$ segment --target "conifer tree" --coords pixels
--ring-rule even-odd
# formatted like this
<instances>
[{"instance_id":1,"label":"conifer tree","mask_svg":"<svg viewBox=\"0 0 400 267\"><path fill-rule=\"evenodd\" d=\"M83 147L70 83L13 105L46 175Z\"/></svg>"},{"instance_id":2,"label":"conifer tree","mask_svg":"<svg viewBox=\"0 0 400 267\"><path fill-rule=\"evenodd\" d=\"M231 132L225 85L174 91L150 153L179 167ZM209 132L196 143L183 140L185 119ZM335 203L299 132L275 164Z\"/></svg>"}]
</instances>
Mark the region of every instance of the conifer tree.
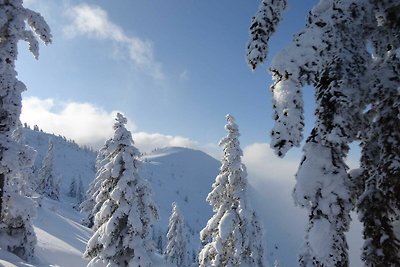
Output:
<instances>
[{"instance_id":1,"label":"conifer tree","mask_svg":"<svg viewBox=\"0 0 400 267\"><path fill-rule=\"evenodd\" d=\"M221 165L220 172L212 186L212 190L207 197L207 201L212 205L214 213L213 217L209 220L206 227L201 231L200 236L204 246L199 255L200 266L267 266L264 251L262 230L258 221L248 202L247 191L247 174L245 166L241 163L242 152L238 138L239 134L238 127L232 115L227 115L227 123L225 128L228 133L227 136L220 141L220 145L224 147L224 154Z\"/></svg>"},{"instance_id":2,"label":"conifer tree","mask_svg":"<svg viewBox=\"0 0 400 267\"><path fill-rule=\"evenodd\" d=\"M30 147L23 144L23 135L20 128L14 131L13 135L13 139L18 142L19 148L19 156L18 160L20 165L17 169L10 172L7 181L5 188L4 201L2 220L0 224L0 247L9 251L15 254L21 258L29 261L33 258L35 245L37 240L32 224L32 220L36 213L36 209L34 201L26 196L32 194L32 189L27 179L30 177L31 171L36 152Z\"/></svg>"},{"instance_id":3,"label":"conifer tree","mask_svg":"<svg viewBox=\"0 0 400 267\"><path fill-rule=\"evenodd\" d=\"M360 219L364 225L364 237L365 241L363 249L362 258L368 267L377 266L400 266L400 242L396 237L393 230L393 221L399 216L400 199L398 195L400 188L400 131L399 127L400 121L399 113L400 109L400 98L399 94L400 82L400 56L394 48L399 48L399 41L392 36L400 33L399 22L393 24L390 20L390 11L397 6L389 5L387 0L381 3L375 2L377 10L381 10L380 25L374 44L376 56L372 69L371 90L368 95L371 101L371 108L365 114L365 129L369 131L364 131L360 134L362 142L362 151L361 166L364 172L361 177L365 182L365 187L361 189L362 193L357 204ZM396 8L400 8L399 3Z\"/></svg>"},{"instance_id":4,"label":"conifer tree","mask_svg":"<svg viewBox=\"0 0 400 267\"><path fill-rule=\"evenodd\" d=\"M125 127L127 120L122 114L118 113L114 127L114 133L113 142L109 149L110 153L110 162L106 167L111 175L102 182L100 191L97 197L99 199L105 196L110 197L103 204L95 217L95 225L99 225L96 231L88 243L84 256L90 260L88 266L136 266L147 267L152 266L151 254L154 253L154 246L150 234L154 222L158 217L158 211L156 206L152 199L150 187L146 181L142 180L138 173L140 162L138 158L140 154L138 150L134 145L131 134Z\"/></svg>"},{"instance_id":5,"label":"conifer tree","mask_svg":"<svg viewBox=\"0 0 400 267\"><path fill-rule=\"evenodd\" d=\"M50 139L48 150L46 155L43 161L41 169L38 172L38 185L36 191L40 194L48 197L55 200L59 200L60 188L60 178L56 177L53 171L53 164L54 158L53 151L54 145Z\"/></svg>"},{"instance_id":6,"label":"conifer tree","mask_svg":"<svg viewBox=\"0 0 400 267\"><path fill-rule=\"evenodd\" d=\"M70 186L68 192L68 196L72 197L76 197L77 191L77 182L76 177L73 177L71 181Z\"/></svg>"},{"instance_id":7,"label":"conifer tree","mask_svg":"<svg viewBox=\"0 0 400 267\"><path fill-rule=\"evenodd\" d=\"M11 136L13 131L20 123L19 118L21 111L21 92L27 89L24 84L16 78L15 62L18 54L18 41L22 40L29 42L29 49L37 59L39 47L36 37L40 38L46 44L51 43L51 37L50 30L48 26L41 15L31 10L24 7L22 0L5 0L0 2L0 123L0 234L1 246L13 252L26 259L30 259L33 255L33 248L35 243L35 239L30 221L33 210L28 210L34 206L28 204L27 199L16 193L13 182L10 181L19 171L28 167L32 160L26 158L27 156L24 146L19 145ZM26 22L29 26L29 29L26 28Z\"/></svg>"},{"instance_id":8,"label":"conifer tree","mask_svg":"<svg viewBox=\"0 0 400 267\"><path fill-rule=\"evenodd\" d=\"M305 29L294 37L292 44L275 57L270 68L275 82L272 86L275 125L272 131L271 145L279 156L283 156L292 146L299 146L302 139L303 122L303 105L301 91L305 85L315 86L316 116L315 125L304 147L304 155L296 177L297 181L293 196L297 204L309 210L309 222L304 246L300 254L299 260L300 266L348 266L347 245L344 234L349 224L349 212L352 208L352 197L359 197L357 207L364 225L364 237L366 241L362 258L367 266L399 266L399 244L392 232L392 220L399 207L395 193L398 189L399 160L400 156L398 151L399 129L398 107L399 70L398 63L400 7L399 1L383 0L348 1L332 0L323 0L310 10ZM350 180L344 160L348 151L348 144L355 140L362 140L362 175L357 175ZM271 34L275 26L260 24L264 32ZM264 60L254 61L250 55L247 62L255 62L253 69ZM252 32L249 47L253 47L256 41Z\"/></svg>"},{"instance_id":9,"label":"conifer tree","mask_svg":"<svg viewBox=\"0 0 400 267\"><path fill-rule=\"evenodd\" d=\"M167 236L168 243L164 253L167 261L170 263L174 264L179 267L183 267L188 266L189 260L188 262L187 240L186 241L187 235L186 230L183 218L179 209L175 201L172 205L172 212L169 221Z\"/></svg>"},{"instance_id":10,"label":"conifer tree","mask_svg":"<svg viewBox=\"0 0 400 267\"><path fill-rule=\"evenodd\" d=\"M73 208L79 211L81 210L81 205L85 198L85 194L82 179L80 175L79 174L78 179L73 178L73 179L71 182L71 184L69 192L75 192L73 195L69 194L70 196L75 198L75 202L73 206ZM74 188L76 189L73 189L72 185L73 183L75 187Z\"/></svg>"},{"instance_id":11,"label":"conifer tree","mask_svg":"<svg viewBox=\"0 0 400 267\"><path fill-rule=\"evenodd\" d=\"M94 180L90 183L89 188L86 193L85 199L80 206L81 210L85 215L83 222L83 224L90 228L95 227L95 230L97 226L94 225L94 219L95 215L100 209L106 198L102 198L97 201L97 197L100 191L102 182L108 177L110 176L110 170L106 166L110 162L108 149L113 139L111 138L106 141L104 145L99 151L97 155L96 162L96 176Z\"/></svg>"},{"instance_id":12,"label":"conifer tree","mask_svg":"<svg viewBox=\"0 0 400 267\"><path fill-rule=\"evenodd\" d=\"M27 160L27 165L23 168L18 171L12 178L12 182L11 183L15 186L14 190L16 190L20 195L25 196L31 197L34 192L34 182L33 165L36 158L36 152L33 148L28 146L25 141L24 129L20 126L15 130L13 131L12 138L23 148L23 152L21 154L27 155L23 157Z\"/></svg>"},{"instance_id":13,"label":"conifer tree","mask_svg":"<svg viewBox=\"0 0 400 267\"><path fill-rule=\"evenodd\" d=\"M75 195L77 202L77 206L78 208L83 201L84 199L84 188L81 176L79 176L78 179L77 183L76 196Z\"/></svg>"}]
</instances>

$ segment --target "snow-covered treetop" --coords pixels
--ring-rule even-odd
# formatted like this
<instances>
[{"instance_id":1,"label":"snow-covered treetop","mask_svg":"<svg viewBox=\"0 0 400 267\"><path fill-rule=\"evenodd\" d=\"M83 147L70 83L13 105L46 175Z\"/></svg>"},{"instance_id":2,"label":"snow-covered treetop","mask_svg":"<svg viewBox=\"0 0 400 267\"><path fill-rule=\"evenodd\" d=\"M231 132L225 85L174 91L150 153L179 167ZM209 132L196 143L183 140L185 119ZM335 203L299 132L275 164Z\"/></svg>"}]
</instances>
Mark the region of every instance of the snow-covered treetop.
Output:
<instances>
[{"instance_id":1,"label":"snow-covered treetop","mask_svg":"<svg viewBox=\"0 0 400 267\"><path fill-rule=\"evenodd\" d=\"M287 4L286 0L263 0L260 5L258 10L255 16L251 19L250 34L250 39L247 45L247 53L246 51L247 62L252 70L256 69L257 66L265 61L267 56L268 50L268 42L271 36L275 31L278 24L282 19L281 13L285 10Z\"/></svg>"},{"instance_id":2,"label":"snow-covered treetop","mask_svg":"<svg viewBox=\"0 0 400 267\"><path fill-rule=\"evenodd\" d=\"M127 118L124 117L123 114L119 113L117 113L116 118L116 122L114 124L113 129L115 130L121 127L125 127L125 126L127 123Z\"/></svg>"},{"instance_id":3,"label":"snow-covered treetop","mask_svg":"<svg viewBox=\"0 0 400 267\"><path fill-rule=\"evenodd\" d=\"M228 133L228 135L220 140L219 145L219 146L223 146L228 142L233 139L237 139L240 135L238 128L238 126L235 122L235 118L232 115L228 114L226 116L227 124L225 125L225 129Z\"/></svg>"},{"instance_id":4,"label":"snow-covered treetop","mask_svg":"<svg viewBox=\"0 0 400 267\"><path fill-rule=\"evenodd\" d=\"M131 132L126 129L127 120L121 113L117 113L114 125L113 126L114 132L114 136L112 139L112 141L108 142L108 150L111 154L117 150L120 146L124 146L129 147L131 155L141 156L139 151L134 145L134 141L133 141Z\"/></svg>"}]
</instances>

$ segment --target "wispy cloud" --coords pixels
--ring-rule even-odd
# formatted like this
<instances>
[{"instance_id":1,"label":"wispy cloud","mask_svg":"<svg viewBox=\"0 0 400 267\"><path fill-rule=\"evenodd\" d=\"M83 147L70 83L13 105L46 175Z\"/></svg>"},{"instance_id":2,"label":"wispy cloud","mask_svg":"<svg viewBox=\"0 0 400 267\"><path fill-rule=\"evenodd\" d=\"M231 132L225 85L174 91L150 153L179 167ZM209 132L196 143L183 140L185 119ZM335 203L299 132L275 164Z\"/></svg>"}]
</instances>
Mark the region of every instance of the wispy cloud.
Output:
<instances>
[{"instance_id":1,"label":"wispy cloud","mask_svg":"<svg viewBox=\"0 0 400 267\"><path fill-rule=\"evenodd\" d=\"M126 34L121 27L110 20L106 11L100 7L95 5L80 4L75 6L71 6L67 8L66 15L70 22L68 26L64 27L64 34L68 37L73 38L79 36L85 36L96 39L112 41L118 44L118 47L123 50L122 52L140 68L144 71L149 73L152 77L158 80L164 79L165 75L162 71L161 64L154 59L154 50L151 43L138 37Z\"/></svg>"},{"instance_id":2,"label":"wispy cloud","mask_svg":"<svg viewBox=\"0 0 400 267\"><path fill-rule=\"evenodd\" d=\"M190 74L188 70L186 69L182 71L179 76L179 80L182 81L186 81L190 79Z\"/></svg>"}]
</instances>

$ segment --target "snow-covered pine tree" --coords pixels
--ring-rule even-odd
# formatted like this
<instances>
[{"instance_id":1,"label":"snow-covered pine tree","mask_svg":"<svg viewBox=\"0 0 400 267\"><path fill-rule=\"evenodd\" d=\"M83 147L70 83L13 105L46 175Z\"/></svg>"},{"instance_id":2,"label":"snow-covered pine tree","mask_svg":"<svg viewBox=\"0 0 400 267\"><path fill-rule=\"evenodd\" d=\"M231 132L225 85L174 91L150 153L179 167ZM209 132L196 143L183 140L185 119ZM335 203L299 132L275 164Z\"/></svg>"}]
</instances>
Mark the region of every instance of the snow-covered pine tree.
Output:
<instances>
[{"instance_id":1,"label":"snow-covered pine tree","mask_svg":"<svg viewBox=\"0 0 400 267\"><path fill-rule=\"evenodd\" d=\"M68 192L68 196L72 197L76 197L77 191L77 181L76 177L73 177L71 181L70 186Z\"/></svg>"},{"instance_id":2,"label":"snow-covered pine tree","mask_svg":"<svg viewBox=\"0 0 400 267\"><path fill-rule=\"evenodd\" d=\"M49 139L49 145L47 153L43 161L41 169L39 169L38 174L38 181L36 191L40 194L48 197L55 200L59 200L60 187L59 189L60 183L60 178L56 177L53 171L53 164L54 159L53 150L54 146L52 141Z\"/></svg>"},{"instance_id":3,"label":"snow-covered pine tree","mask_svg":"<svg viewBox=\"0 0 400 267\"><path fill-rule=\"evenodd\" d=\"M122 114L118 113L114 127L114 134L113 141L109 149L110 153L109 157L110 161L105 168L109 170L109 177L106 177L101 184L101 189L97 198L108 196L99 211L95 217L95 224L99 226L97 230L89 241L84 256L90 260L88 267L101 266L112 266L147 267L152 266L151 254L154 253L154 246L150 234L154 222L158 217L158 210L152 198L150 186L139 176L138 171L140 163L138 158L140 154L138 150L134 145L131 134L125 127L127 120Z\"/></svg>"},{"instance_id":4,"label":"snow-covered pine tree","mask_svg":"<svg viewBox=\"0 0 400 267\"><path fill-rule=\"evenodd\" d=\"M76 196L75 197L77 201L77 206L78 208L83 201L85 192L81 176L78 176L76 192Z\"/></svg>"},{"instance_id":5,"label":"snow-covered pine tree","mask_svg":"<svg viewBox=\"0 0 400 267\"><path fill-rule=\"evenodd\" d=\"M165 251L165 257L168 262L174 264L179 267L184 267L189 265L187 246L187 235L183 217L175 201L172 205L172 212L169 221L167 236L167 245Z\"/></svg>"},{"instance_id":6,"label":"snow-covered pine tree","mask_svg":"<svg viewBox=\"0 0 400 267\"><path fill-rule=\"evenodd\" d=\"M70 196L75 198L75 202L73 206L73 208L79 211L81 210L81 205L84 200L85 196L85 194L82 179L80 175L79 175L77 179L75 177L71 183L70 189L69 192L71 192L71 190L76 193L72 194L74 195L69 194ZM74 186L75 184L75 189L72 188L72 182L75 181Z\"/></svg>"},{"instance_id":7,"label":"snow-covered pine tree","mask_svg":"<svg viewBox=\"0 0 400 267\"><path fill-rule=\"evenodd\" d=\"M19 162L15 162L20 166L9 173L5 188L3 212L0 225L0 247L9 251L28 261L32 259L34 255L34 250L36 243L36 236L32 224L32 219L36 213L36 208L34 203L27 195L32 194L32 189L27 179L30 178L31 170L36 153L31 147L22 144L23 140L21 129L19 128L13 132L13 139L18 142L19 147L18 149L19 153L18 158Z\"/></svg>"},{"instance_id":8,"label":"snow-covered pine tree","mask_svg":"<svg viewBox=\"0 0 400 267\"><path fill-rule=\"evenodd\" d=\"M92 228L94 225L94 219L95 215L100 209L106 198L102 198L97 201L97 197L100 191L102 182L108 177L110 176L110 169L105 166L110 162L109 157L109 147L112 142L112 138L106 141L104 145L99 151L97 155L96 162L96 176L94 180L90 183L89 188L86 193L85 199L80 206L81 210L85 215L82 223L88 227Z\"/></svg>"},{"instance_id":9,"label":"snow-covered pine tree","mask_svg":"<svg viewBox=\"0 0 400 267\"><path fill-rule=\"evenodd\" d=\"M36 58L38 57L39 45L36 37L40 38L46 45L51 42L51 38L50 30L48 26L41 15L23 6L23 1L19 0L5 0L0 2L0 100L0 212L0 234L1 246L15 253L21 257L28 260L33 257L33 251L36 241L30 220L33 210L33 206L31 201L25 197L20 195L15 188L15 184L9 180L18 175L22 175L18 172L32 165L32 158L28 158L32 154L26 153L25 146L19 145L11 136L13 131L20 123L19 118L21 111L21 92L27 89L24 84L16 78L15 62L18 54L18 41L23 40L29 42L29 49ZM30 29L26 29L26 23L29 25Z\"/></svg>"},{"instance_id":10,"label":"snow-covered pine tree","mask_svg":"<svg viewBox=\"0 0 400 267\"><path fill-rule=\"evenodd\" d=\"M364 237L365 241L362 256L366 266L400 266L400 241L396 238L393 228L393 221L399 217L400 198L398 193L400 189L400 119L399 115L400 107L400 96L399 92L400 84L400 42L398 37L400 33L400 3L396 1L370 1L374 12L374 31L371 37L374 54L374 61L372 65L369 85L370 91L368 95L371 106L365 114L365 121L364 128L360 134L362 142L362 151L361 166L364 171L362 177L366 182L357 206L360 219L364 225Z\"/></svg>"},{"instance_id":11,"label":"snow-covered pine tree","mask_svg":"<svg viewBox=\"0 0 400 267\"><path fill-rule=\"evenodd\" d=\"M49 44L52 38L49 27L40 14L24 7L22 1L18 0L5 0L0 2L0 11L1 15L0 26L0 88L1 92L0 119L0 157L2 160L0 174L0 216L2 212L2 204L3 188L6 183L6 175L10 169L9 165L15 165L7 161L9 147L15 145L11 138L12 131L20 124L19 118L21 111L21 94L26 88L24 84L16 78L15 62L18 54L18 41L23 40L29 42L29 48L33 55L38 59L39 51L39 45L36 36L40 38L45 44ZM31 29L26 29L26 21Z\"/></svg>"},{"instance_id":12,"label":"snow-covered pine tree","mask_svg":"<svg viewBox=\"0 0 400 267\"><path fill-rule=\"evenodd\" d=\"M373 60L367 48L368 39L371 34L371 22L374 16L370 1L351 1L325 0L318 3L309 13L305 29L294 38L292 45L282 51L273 61L271 71L275 82L272 86L275 124L272 134L271 145L279 156L283 156L293 146L298 146L302 140L303 120L303 106L301 92L302 86L309 85L315 86L316 112L315 126L304 147L304 156L296 176L297 181L293 196L297 204L308 209L310 218L305 243L299 258L300 266L348 266L347 246L345 234L349 226L349 212L352 207L350 181L344 161L348 150L348 144L357 138L357 134L361 129L365 106L369 103L365 96L369 87L366 83L368 76L367 72Z\"/></svg>"},{"instance_id":13,"label":"snow-covered pine tree","mask_svg":"<svg viewBox=\"0 0 400 267\"><path fill-rule=\"evenodd\" d=\"M16 173L12 178L13 181L11 183L15 186L14 190L18 191L20 195L25 196L31 197L34 192L34 182L33 165L36 158L37 152L32 148L26 145L25 141L24 130L21 125L13 131L12 137L18 144L22 146L23 150L23 154L27 155L24 157L29 160L27 165Z\"/></svg>"},{"instance_id":14,"label":"snow-covered pine tree","mask_svg":"<svg viewBox=\"0 0 400 267\"><path fill-rule=\"evenodd\" d=\"M220 142L220 146L223 146L224 155L222 161L220 172L212 186L212 190L208 195L207 200L213 207L214 214L200 234L200 237L204 245L199 254L200 267L211 266L267 266L266 261L263 243L263 232L253 210L251 210L248 200L247 191L247 174L245 166L241 163L242 152L238 138L240 134L236 123L233 116L227 115L227 123L225 128L228 133Z\"/></svg>"},{"instance_id":15,"label":"snow-covered pine tree","mask_svg":"<svg viewBox=\"0 0 400 267\"><path fill-rule=\"evenodd\" d=\"M9 251L15 254L21 258L28 261L32 260L34 256L34 249L37 242L36 236L33 227L32 219L36 214L36 209L34 201L28 197L21 194L18 189L18 185L13 183L18 179L9 179L7 182L4 201L4 207L0 225L0 247Z\"/></svg>"}]
</instances>

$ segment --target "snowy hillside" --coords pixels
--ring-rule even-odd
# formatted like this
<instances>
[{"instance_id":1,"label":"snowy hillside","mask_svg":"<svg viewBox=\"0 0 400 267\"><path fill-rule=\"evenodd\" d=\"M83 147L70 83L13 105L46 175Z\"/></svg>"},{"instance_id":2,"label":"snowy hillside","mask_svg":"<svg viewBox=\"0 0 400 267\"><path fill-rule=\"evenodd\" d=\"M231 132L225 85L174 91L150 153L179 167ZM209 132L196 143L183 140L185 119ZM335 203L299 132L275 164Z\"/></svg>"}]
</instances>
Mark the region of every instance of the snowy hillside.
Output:
<instances>
[{"instance_id":1,"label":"snowy hillside","mask_svg":"<svg viewBox=\"0 0 400 267\"><path fill-rule=\"evenodd\" d=\"M217 176L220 163L216 160L203 152L185 148L171 147L158 150L145 157L145 163L143 167L142 176L150 181L153 187L154 197L160 209L160 219L157 224L161 232L161 236L164 238L162 244L164 247L167 227L171 209L172 202L176 202L181 210L190 232L191 236L190 241L192 249L197 252L199 247L199 232L206 224L212 213L211 207L205 200L211 189L211 185Z\"/></svg>"},{"instance_id":2,"label":"snowy hillside","mask_svg":"<svg viewBox=\"0 0 400 267\"><path fill-rule=\"evenodd\" d=\"M56 176L60 177L61 183L61 192L65 194L67 191L73 178L81 178L83 182L85 189L87 189L89 184L93 179L95 174L95 163L96 153L87 149L80 148L76 143L67 140L61 136L57 136L39 131L32 130L28 128L24 128L25 142L36 150L37 154L34 166L34 170L38 170L41 168L43 159L45 156L48 149L49 141L53 142L54 150L54 172Z\"/></svg>"},{"instance_id":3,"label":"snowy hillside","mask_svg":"<svg viewBox=\"0 0 400 267\"><path fill-rule=\"evenodd\" d=\"M38 237L38 245L36 249L36 260L30 265L26 265L22 260L7 252L0 250L0 266L45 266L85 266L86 260L81 258L88 239L92 234L92 230L80 225L82 215L72 208L76 201L66 195L72 180L77 177L81 176L85 191L95 176L95 163L96 153L89 150L81 148L76 144L61 137L39 131L35 131L24 127L25 142L37 150L37 154L34 169L39 170L48 148L49 140L54 144L54 171L57 176L61 176L61 198L60 202L45 198L40 201L37 217L34 222L35 230ZM156 150L145 156L141 176L146 179L152 184L154 197L160 209L160 218L154 230L156 248L163 249L166 244L165 238L172 202L178 203L186 222L189 232L189 245L191 249L191 257L196 256L199 246L199 232L204 226L211 215L211 208L205 199L218 172L219 162L201 151L184 148L173 147Z\"/></svg>"}]
</instances>

